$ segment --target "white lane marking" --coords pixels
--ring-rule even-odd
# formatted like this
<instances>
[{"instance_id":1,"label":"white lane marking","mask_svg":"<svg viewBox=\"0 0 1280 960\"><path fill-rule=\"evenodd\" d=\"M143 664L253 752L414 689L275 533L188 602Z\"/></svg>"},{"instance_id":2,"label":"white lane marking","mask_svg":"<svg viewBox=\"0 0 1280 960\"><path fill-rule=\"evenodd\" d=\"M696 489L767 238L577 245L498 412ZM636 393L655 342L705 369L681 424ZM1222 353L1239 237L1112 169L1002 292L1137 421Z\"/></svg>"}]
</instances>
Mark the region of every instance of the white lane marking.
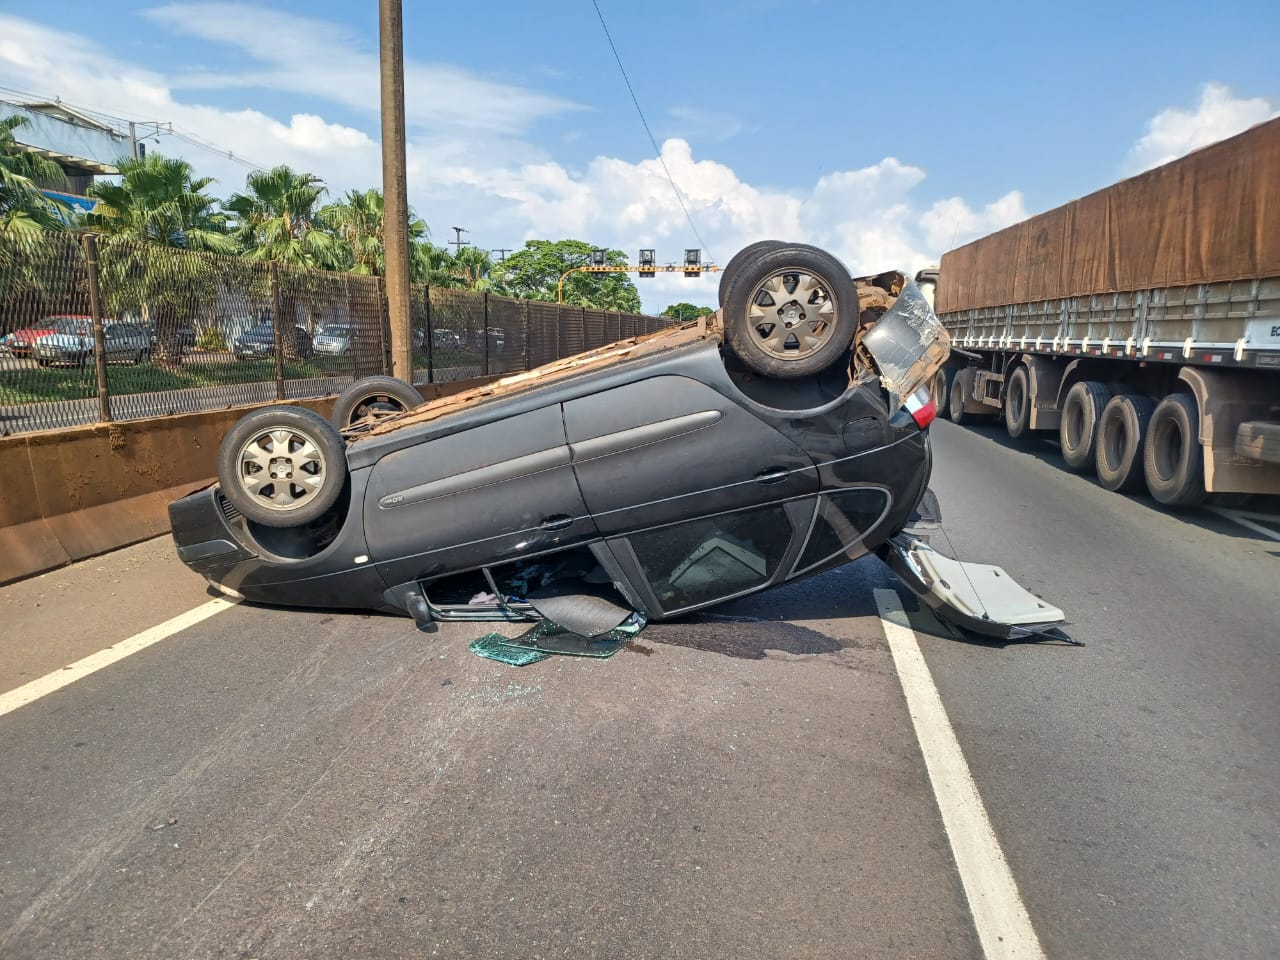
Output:
<instances>
[{"instance_id":1,"label":"white lane marking","mask_svg":"<svg viewBox=\"0 0 1280 960\"><path fill-rule=\"evenodd\" d=\"M0 695L0 717L33 702L70 684L167 638L235 605L233 601L217 598L100 651L6 693Z\"/></svg>"},{"instance_id":2,"label":"white lane marking","mask_svg":"<svg viewBox=\"0 0 1280 960\"><path fill-rule=\"evenodd\" d=\"M1227 508L1209 507L1208 509L1213 512L1275 541L1280 542L1280 533L1250 519L1252 517L1271 520L1278 519L1264 514L1251 514Z\"/></svg>"},{"instance_id":3,"label":"white lane marking","mask_svg":"<svg viewBox=\"0 0 1280 960\"><path fill-rule=\"evenodd\" d=\"M875 588L874 596L953 853L986 960L1044 960L1045 956L946 713L896 591Z\"/></svg>"}]
</instances>

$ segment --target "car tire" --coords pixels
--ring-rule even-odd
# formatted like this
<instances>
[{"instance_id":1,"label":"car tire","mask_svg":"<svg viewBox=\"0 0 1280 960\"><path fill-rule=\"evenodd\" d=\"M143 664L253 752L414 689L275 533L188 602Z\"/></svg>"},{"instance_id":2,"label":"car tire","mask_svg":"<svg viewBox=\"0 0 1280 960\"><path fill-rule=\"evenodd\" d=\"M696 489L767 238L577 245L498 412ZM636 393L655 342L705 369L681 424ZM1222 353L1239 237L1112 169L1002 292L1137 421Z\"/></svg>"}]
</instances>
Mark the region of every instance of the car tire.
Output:
<instances>
[{"instance_id":1,"label":"car tire","mask_svg":"<svg viewBox=\"0 0 1280 960\"><path fill-rule=\"evenodd\" d=\"M823 251L801 245L786 245L765 250L743 265L729 289L724 309L725 338L728 348L753 371L767 377L796 378L818 373L832 365L848 350L858 323L859 299L852 280L841 262ZM800 333L812 334L812 342L801 342Z\"/></svg>"},{"instance_id":2,"label":"car tire","mask_svg":"<svg viewBox=\"0 0 1280 960\"><path fill-rule=\"evenodd\" d=\"M1171 394L1159 402L1151 416L1144 446L1144 473L1148 490L1153 498L1167 507L1188 507L1203 503L1207 496L1204 484L1202 447L1199 441L1199 412L1194 398L1186 394Z\"/></svg>"},{"instance_id":3,"label":"car tire","mask_svg":"<svg viewBox=\"0 0 1280 960\"><path fill-rule=\"evenodd\" d=\"M224 437L218 450L217 471L223 494L249 520L271 527L302 526L320 518L335 504L347 480L344 440L332 424L311 410L282 404L255 410L240 419ZM286 475L260 477L278 470Z\"/></svg>"},{"instance_id":4,"label":"car tire","mask_svg":"<svg viewBox=\"0 0 1280 960\"><path fill-rule=\"evenodd\" d=\"M1011 438L1018 439L1028 432L1031 412L1029 375L1026 366L1019 366L1014 369L1005 385L1005 394L1003 402L1003 408L1006 431Z\"/></svg>"},{"instance_id":5,"label":"car tire","mask_svg":"<svg viewBox=\"0 0 1280 960\"><path fill-rule=\"evenodd\" d=\"M416 389L401 379L390 376L376 375L357 380L342 392L335 402L330 422L340 430L346 430L359 421L374 415L382 417L400 414L423 403L422 397Z\"/></svg>"},{"instance_id":6,"label":"car tire","mask_svg":"<svg viewBox=\"0 0 1280 960\"><path fill-rule=\"evenodd\" d=\"M752 243L737 252L729 261L722 270L718 290L719 303L723 306L735 279L743 266L752 259L765 251L786 245L784 241L769 240Z\"/></svg>"},{"instance_id":7,"label":"car tire","mask_svg":"<svg viewBox=\"0 0 1280 960\"><path fill-rule=\"evenodd\" d=\"M1094 381L1081 381L1074 384L1068 391L1063 403L1059 432L1060 447L1067 467L1079 473L1094 466L1098 423L1103 410L1111 398L1110 392L1104 384Z\"/></svg>"},{"instance_id":8,"label":"car tire","mask_svg":"<svg viewBox=\"0 0 1280 960\"><path fill-rule=\"evenodd\" d=\"M1144 482L1144 452L1148 425L1156 404L1147 397L1129 394L1122 394L1111 398L1103 409L1097 432L1095 456L1096 471L1100 484L1106 489L1116 492L1126 492L1140 489Z\"/></svg>"}]
</instances>

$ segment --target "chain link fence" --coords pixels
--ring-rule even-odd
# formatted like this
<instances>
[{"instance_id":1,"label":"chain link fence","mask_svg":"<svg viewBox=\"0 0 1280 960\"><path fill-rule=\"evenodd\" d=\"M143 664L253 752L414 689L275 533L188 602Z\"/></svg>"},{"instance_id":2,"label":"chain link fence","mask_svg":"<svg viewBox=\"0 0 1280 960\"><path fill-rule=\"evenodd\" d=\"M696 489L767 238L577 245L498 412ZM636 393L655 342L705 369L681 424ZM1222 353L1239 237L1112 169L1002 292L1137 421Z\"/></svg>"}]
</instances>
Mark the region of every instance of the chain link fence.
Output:
<instances>
[{"instance_id":1,"label":"chain link fence","mask_svg":"<svg viewBox=\"0 0 1280 960\"><path fill-rule=\"evenodd\" d=\"M122 238L33 231L0 235L0 435L337 394L357 377L390 373L390 333L382 278L312 270L240 257L209 255ZM416 386L520 371L669 325L668 319L516 299L480 292L413 285L409 316Z\"/></svg>"}]
</instances>

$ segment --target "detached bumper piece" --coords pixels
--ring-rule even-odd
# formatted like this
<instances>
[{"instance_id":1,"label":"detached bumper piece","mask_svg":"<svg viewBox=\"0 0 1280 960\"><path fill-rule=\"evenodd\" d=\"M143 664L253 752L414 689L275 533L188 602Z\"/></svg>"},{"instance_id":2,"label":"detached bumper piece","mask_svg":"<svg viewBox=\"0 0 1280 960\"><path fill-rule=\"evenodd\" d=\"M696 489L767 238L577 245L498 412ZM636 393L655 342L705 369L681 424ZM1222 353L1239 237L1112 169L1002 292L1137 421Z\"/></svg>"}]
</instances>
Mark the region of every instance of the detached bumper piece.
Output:
<instances>
[{"instance_id":1,"label":"detached bumper piece","mask_svg":"<svg viewBox=\"0 0 1280 960\"><path fill-rule=\"evenodd\" d=\"M966 563L946 557L918 538L904 532L885 545L882 557L907 586L927 604L940 619L972 633L1001 640L1056 640L1081 646L1058 627L1066 620L1063 611L1041 599L1022 587L1000 567L984 564Z\"/></svg>"}]
</instances>

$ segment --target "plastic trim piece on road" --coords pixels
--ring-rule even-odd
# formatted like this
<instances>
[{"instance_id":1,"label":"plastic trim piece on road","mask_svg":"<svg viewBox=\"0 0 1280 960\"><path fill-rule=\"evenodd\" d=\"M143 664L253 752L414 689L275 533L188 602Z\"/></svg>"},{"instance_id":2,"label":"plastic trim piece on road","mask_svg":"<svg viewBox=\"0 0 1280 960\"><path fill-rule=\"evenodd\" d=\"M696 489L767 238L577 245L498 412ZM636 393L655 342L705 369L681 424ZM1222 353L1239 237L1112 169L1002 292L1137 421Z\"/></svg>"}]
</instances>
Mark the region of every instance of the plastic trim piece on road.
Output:
<instances>
[{"instance_id":1,"label":"plastic trim piece on road","mask_svg":"<svg viewBox=\"0 0 1280 960\"><path fill-rule=\"evenodd\" d=\"M0 694L0 716L5 715L165 639L235 605L233 601L217 598L100 651L6 693Z\"/></svg>"},{"instance_id":2,"label":"plastic trim piece on road","mask_svg":"<svg viewBox=\"0 0 1280 960\"><path fill-rule=\"evenodd\" d=\"M986 960L1045 960L1045 956L938 693L896 591L876 588L873 592L925 763Z\"/></svg>"}]
</instances>

